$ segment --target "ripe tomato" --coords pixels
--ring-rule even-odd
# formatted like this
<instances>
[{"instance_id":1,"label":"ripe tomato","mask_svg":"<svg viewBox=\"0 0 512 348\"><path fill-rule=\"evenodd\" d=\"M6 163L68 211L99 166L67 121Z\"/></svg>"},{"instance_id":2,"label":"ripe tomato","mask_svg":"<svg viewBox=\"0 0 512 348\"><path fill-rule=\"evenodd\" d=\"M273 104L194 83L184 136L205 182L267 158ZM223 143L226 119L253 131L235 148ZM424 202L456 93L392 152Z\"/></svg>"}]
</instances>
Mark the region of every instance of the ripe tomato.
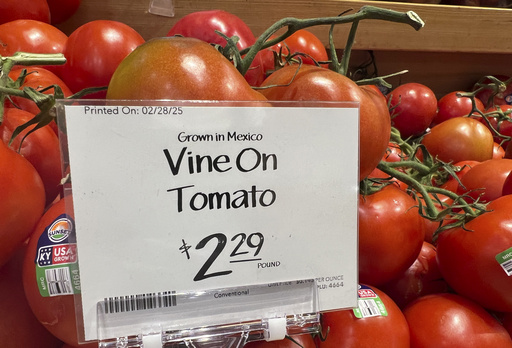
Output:
<instances>
[{"instance_id":1,"label":"ripe tomato","mask_svg":"<svg viewBox=\"0 0 512 348\"><path fill-rule=\"evenodd\" d=\"M491 132L480 122L474 119L466 117L455 117L435 126L423 137L422 142L432 156L436 157L440 160L446 162L457 162L469 160L478 161L484 161L492 158L494 141Z\"/></svg>"},{"instance_id":2,"label":"ripe tomato","mask_svg":"<svg viewBox=\"0 0 512 348\"><path fill-rule=\"evenodd\" d=\"M374 287L370 287L362 285L359 291L359 311L366 314L356 316L354 310L339 310L322 313L321 321L325 340L318 340L318 348L409 348L409 330L404 316L396 304L382 291ZM381 308L385 309L386 314L374 307L381 303Z\"/></svg>"},{"instance_id":3,"label":"ripe tomato","mask_svg":"<svg viewBox=\"0 0 512 348\"><path fill-rule=\"evenodd\" d=\"M0 143L0 191L2 194L2 209L0 209L0 265L5 264L13 254L23 243L27 239L43 212L45 204L45 195L43 183L39 175L29 161L22 156L6 146L3 142Z\"/></svg>"},{"instance_id":4,"label":"ripe tomato","mask_svg":"<svg viewBox=\"0 0 512 348\"><path fill-rule=\"evenodd\" d=\"M465 347L512 347L512 341L506 331L497 320L480 306L461 296L446 293L444 294L435 294L422 297L415 301L405 308L403 312L409 325L411 341L411 348L442 348Z\"/></svg>"},{"instance_id":5,"label":"ripe tomato","mask_svg":"<svg viewBox=\"0 0 512 348\"><path fill-rule=\"evenodd\" d=\"M242 347L247 348L301 348L299 347L306 348L316 348L315 342L312 336L308 334L303 334L299 335L295 335L291 336L291 339L286 338L282 340L272 341L266 342L268 341L256 341L247 343Z\"/></svg>"},{"instance_id":6,"label":"ripe tomato","mask_svg":"<svg viewBox=\"0 0 512 348\"><path fill-rule=\"evenodd\" d=\"M36 268L38 257L40 236L48 233L48 229L61 215L66 213L66 205L71 198L68 196L53 204L45 213L41 218L35 227L29 242L23 264L23 282L25 294L29 304L33 312L37 318L50 332L61 340L73 346L78 346L77 329L76 322L74 296L70 295L42 296L38 285L40 280L36 273ZM46 283L46 278L42 280Z\"/></svg>"},{"instance_id":7,"label":"ripe tomato","mask_svg":"<svg viewBox=\"0 0 512 348\"><path fill-rule=\"evenodd\" d=\"M502 193L505 181L512 171L512 159L490 159L472 168L462 177L461 182L464 187L459 186L458 191L459 194L466 193L474 199L479 198L481 202L489 202L503 195Z\"/></svg>"},{"instance_id":8,"label":"ripe tomato","mask_svg":"<svg viewBox=\"0 0 512 348\"><path fill-rule=\"evenodd\" d=\"M68 38L69 37L57 28L47 23L35 20L25 19L21 19L5 23L0 25L0 55L4 57L11 56L16 52L45 53L63 53ZM45 67L58 75L62 69L62 66L47 66Z\"/></svg>"},{"instance_id":9,"label":"ripe tomato","mask_svg":"<svg viewBox=\"0 0 512 348\"><path fill-rule=\"evenodd\" d=\"M166 36L180 35L186 37L196 38L209 43L220 45L224 47L227 41L215 31L217 31L225 35L230 38L234 36L238 37L237 48L241 50L251 46L257 41L250 28L242 19L235 15L226 11L220 10L206 10L193 12L183 17L175 23ZM252 64L245 76L248 83L252 86L258 86L263 82L264 76L263 63L262 65L261 54L258 54Z\"/></svg>"},{"instance_id":10,"label":"ripe tomato","mask_svg":"<svg viewBox=\"0 0 512 348\"><path fill-rule=\"evenodd\" d=\"M389 140L391 126L388 112L382 106L383 99L378 99L366 89L361 88L347 77L328 69L310 65L303 65L299 67L295 65L289 65L272 73L261 85L267 87L259 91L270 100L313 101L356 101L360 103L360 179L363 179L373 171L385 153Z\"/></svg>"},{"instance_id":11,"label":"ripe tomato","mask_svg":"<svg viewBox=\"0 0 512 348\"><path fill-rule=\"evenodd\" d=\"M50 12L48 4L46 0L30 0L29 2L25 1L11 0L2 0L0 3L0 24L20 19L30 19L50 23Z\"/></svg>"},{"instance_id":12,"label":"ripe tomato","mask_svg":"<svg viewBox=\"0 0 512 348\"><path fill-rule=\"evenodd\" d=\"M295 59L299 59L300 58L303 64L315 65L321 62L329 61L329 56L323 42L315 35L311 32L305 29L300 29L281 42L262 51L262 55L264 70L266 74L275 70L275 53L280 54L281 62L277 62L280 64L284 64L287 56L300 53ZM323 64L322 67L327 67L327 64ZM277 37L273 35L270 39Z\"/></svg>"},{"instance_id":13,"label":"ripe tomato","mask_svg":"<svg viewBox=\"0 0 512 348\"><path fill-rule=\"evenodd\" d=\"M51 24L56 25L54 24L59 24L65 21L71 17L78 9L82 0L46 0L48 4L50 10L51 18Z\"/></svg>"},{"instance_id":14,"label":"ripe tomato","mask_svg":"<svg viewBox=\"0 0 512 348\"><path fill-rule=\"evenodd\" d=\"M438 110L436 115L433 121L434 124L438 124L447 120L451 118L457 117L468 116L471 112L473 107L471 98L467 97L460 97L456 94L463 91L453 91L443 96L438 102ZM483 103L477 98L475 98L475 105L477 109L483 112L485 109Z\"/></svg>"},{"instance_id":15,"label":"ripe tomato","mask_svg":"<svg viewBox=\"0 0 512 348\"><path fill-rule=\"evenodd\" d=\"M386 151L381 161L390 162L398 162L407 158L403 153L400 148L396 143L390 142ZM379 178L384 179L388 178L396 185L400 188L405 191L407 189L408 185L401 181L393 177L390 178L390 176L384 172L377 168L375 168L368 176L368 178Z\"/></svg>"},{"instance_id":16,"label":"ripe tomato","mask_svg":"<svg viewBox=\"0 0 512 348\"><path fill-rule=\"evenodd\" d=\"M422 84L416 83L407 83L397 87L393 90L387 96L391 114L392 125L400 131L401 135L404 139L413 136L418 136L424 133L431 123L436 115L437 109L437 99L433 91L428 87Z\"/></svg>"},{"instance_id":17,"label":"ripe tomato","mask_svg":"<svg viewBox=\"0 0 512 348\"><path fill-rule=\"evenodd\" d=\"M417 202L409 195L394 185L388 185L376 193L366 196L361 195L359 202L359 277L360 281L372 285L379 286L397 277L409 268L418 256L420 252L424 238L424 223L416 208Z\"/></svg>"},{"instance_id":18,"label":"ripe tomato","mask_svg":"<svg viewBox=\"0 0 512 348\"><path fill-rule=\"evenodd\" d=\"M435 246L427 242L423 243L420 253L414 262L403 274L381 286L381 288L387 295L391 297L398 306L402 308L418 298L430 294L448 292L448 286L442 277L437 264L436 257L436 250Z\"/></svg>"},{"instance_id":19,"label":"ripe tomato","mask_svg":"<svg viewBox=\"0 0 512 348\"><path fill-rule=\"evenodd\" d=\"M96 20L87 23L81 26L71 33L68 39L64 54L67 60L66 64L64 65L61 77L68 87L75 93L85 88L108 86L110 80L114 72L123 59L137 47L145 42L142 36L129 26L120 22L109 20ZM88 95L87 98L104 98L107 92L103 91L94 94Z\"/></svg>"},{"instance_id":20,"label":"ripe tomato","mask_svg":"<svg viewBox=\"0 0 512 348\"><path fill-rule=\"evenodd\" d=\"M72 95L71 91L59 77L52 72L42 67L37 67L29 66L27 67L23 67L15 68L10 71L9 76L11 79L15 80L19 77L23 70L27 70L27 76L26 76L23 84L20 89L27 87L31 87L39 91L47 87L58 85L62 90L66 98ZM18 108L29 112L35 114L39 113L40 110L32 100L15 96L11 96L10 98ZM56 91L52 88L42 93L48 94L52 94ZM7 106L11 106L13 105L7 102Z\"/></svg>"},{"instance_id":21,"label":"ripe tomato","mask_svg":"<svg viewBox=\"0 0 512 348\"><path fill-rule=\"evenodd\" d=\"M50 348L61 348L62 342L52 335L37 319L32 312L25 297L23 290L22 275L22 262L24 253L24 249L20 249L4 266L0 267L0 306L2 315L0 317L0 339L3 348L27 347Z\"/></svg>"},{"instance_id":22,"label":"ripe tomato","mask_svg":"<svg viewBox=\"0 0 512 348\"><path fill-rule=\"evenodd\" d=\"M505 149L499 144L495 142L493 145L493 159L501 159L505 158Z\"/></svg>"},{"instance_id":23,"label":"ripe tomato","mask_svg":"<svg viewBox=\"0 0 512 348\"><path fill-rule=\"evenodd\" d=\"M510 313L505 313L502 319L502 323L505 328L511 337L512 337L512 312L508 312Z\"/></svg>"},{"instance_id":24,"label":"ripe tomato","mask_svg":"<svg viewBox=\"0 0 512 348\"><path fill-rule=\"evenodd\" d=\"M486 308L498 311L512 311L512 295L510 291L512 284L512 277L505 270L505 259L499 255L507 250L512 251L512 195L507 195L490 202L487 207L487 212L467 222L464 227L450 229L440 233L437 243L437 259L441 273L448 284L458 293L478 303Z\"/></svg>"},{"instance_id":25,"label":"ripe tomato","mask_svg":"<svg viewBox=\"0 0 512 348\"><path fill-rule=\"evenodd\" d=\"M266 100L259 92L254 91L231 63L214 48L206 42L194 38L172 37L166 37L151 40L135 49L119 66L115 72L109 85L107 95L107 99L163 99L186 100Z\"/></svg>"}]
</instances>

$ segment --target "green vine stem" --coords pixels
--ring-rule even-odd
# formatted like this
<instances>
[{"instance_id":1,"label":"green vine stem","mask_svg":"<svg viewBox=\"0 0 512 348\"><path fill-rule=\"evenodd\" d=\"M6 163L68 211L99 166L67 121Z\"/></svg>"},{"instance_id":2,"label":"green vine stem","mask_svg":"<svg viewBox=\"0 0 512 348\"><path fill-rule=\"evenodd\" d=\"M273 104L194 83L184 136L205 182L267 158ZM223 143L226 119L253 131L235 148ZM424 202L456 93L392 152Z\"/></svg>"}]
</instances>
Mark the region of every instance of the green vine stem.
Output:
<instances>
[{"instance_id":1,"label":"green vine stem","mask_svg":"<svg viewBox=\"0 0 512 348\"><path fill-rule=\"evenodd\" d=\"M371 6L363 6L360 10L353 14L333 17L325 17L305 19L290 18L283 18L272 25L259 36L254 45L233 54L232 45L228 42L231 48L227 54L229 58L235 61L237 68L243 76L245 75L256 55L261 50L270 47L282 41L297 31L303 29L314 26L342 24L359 22L360 20L369 19L381 20L408 24L416 30L421 29L424 25L423 21L414 11L402 12ZM282 34L273 39L269 40L271 36L281 29L286 27L286 31Z\"/></svg>"}]
</instances>

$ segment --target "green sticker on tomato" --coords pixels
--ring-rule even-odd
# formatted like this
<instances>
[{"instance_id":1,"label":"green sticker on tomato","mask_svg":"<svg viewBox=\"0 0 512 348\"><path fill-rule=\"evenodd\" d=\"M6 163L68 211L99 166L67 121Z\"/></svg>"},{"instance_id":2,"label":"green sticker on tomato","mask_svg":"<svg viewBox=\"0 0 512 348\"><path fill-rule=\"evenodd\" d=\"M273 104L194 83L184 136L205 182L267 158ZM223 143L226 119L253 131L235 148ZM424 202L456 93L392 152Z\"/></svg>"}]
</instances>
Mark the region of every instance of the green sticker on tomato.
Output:
<instances>
[{"instance_id":1,"label":"green sticker on tomato","mask_svg":"<svg viewBox=\"0 0 512 348\"><path fill-rule=\"evenodd\" d=\"M512 276L512 247L508 249L497 255L496 254L496 259L497 261L507 274L508 276Z\"/></svg>"},{"instance_id":2,"label":"green sticker on tomato","mask_svg":"<svg viewBox=\"0 0 512 348\"><path fill-rule=\"evenodd\" d=\"M378 295L369 287L364 285L360 285L358 291L358 307L353 309L354 315L358 318L364 318L380 316L387 316L388 314L386 308L384 304Z\"/></svg>"}]
</instances>

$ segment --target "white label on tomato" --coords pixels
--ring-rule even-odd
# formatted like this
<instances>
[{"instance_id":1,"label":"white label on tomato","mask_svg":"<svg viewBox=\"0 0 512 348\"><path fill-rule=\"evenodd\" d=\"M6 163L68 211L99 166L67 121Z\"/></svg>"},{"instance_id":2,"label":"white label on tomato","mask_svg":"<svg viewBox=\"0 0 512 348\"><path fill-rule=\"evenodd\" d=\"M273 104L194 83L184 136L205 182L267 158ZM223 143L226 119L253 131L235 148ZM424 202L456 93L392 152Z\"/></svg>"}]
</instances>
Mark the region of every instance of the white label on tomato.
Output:
<instances>
[{"instance_id":1,"label":"white label on tomato","mask_svg":"<svg viewBox=\"0 0 512 348\"><path fill-rule=\"evenodd\" d=\"M190 291L315 278L318 284L320 310L355 307L357 303L357 213L358 191L358 106L352 103L349 107L226 107L204 105L192 106L120 106L75 105L65 107L68 146L81 281L85 336L87 340L96 338L96 304L104 298L165 291Z\"/></svg>"}]
</instances>

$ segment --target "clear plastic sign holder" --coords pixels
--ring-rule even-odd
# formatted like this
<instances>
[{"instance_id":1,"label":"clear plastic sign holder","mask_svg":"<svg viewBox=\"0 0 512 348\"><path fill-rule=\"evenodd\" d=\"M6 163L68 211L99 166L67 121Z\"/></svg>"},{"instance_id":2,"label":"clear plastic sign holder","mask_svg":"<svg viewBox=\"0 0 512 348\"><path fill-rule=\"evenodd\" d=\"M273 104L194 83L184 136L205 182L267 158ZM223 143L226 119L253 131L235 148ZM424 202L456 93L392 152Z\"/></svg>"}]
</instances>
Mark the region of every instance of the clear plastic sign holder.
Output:
<instances>
[{"instance_id":1,"label":"clear plastic sign holder","mask_svg":"<svg viewBox=\"0 0 512 348\"><path fill-rule=\"evenodd\" d=\"M161 16L170 17L174 17L175 14L174 9L174 0L150 0L149 10L148 11L149 13Z\"/></svg>"},{"instance_id":2,"label":"clear plastic sign holder","mask_svg":"<svg viewBox=\"0 0 512 348\"><path fill-rule=\"evenodd\" d=\"M316 282L312 279L244 287L218 289L194 292L174 293L173 292L148 294L136 298L132 296L103 299L98 304L98 329L99 347L107 348L136 347L152 348L171 347L206 347L210 348L221 347L241 347L247 342L264 339L269 341L283 339L287 336L298 334L310 334L318 332L320 325L320 316L318 310L318 298Z\"/></svg>"},{"instance_id":3,"label":"clear plastic sign holder","mask_svg":"<svg viewBox=\"0 0 512 348\"><path fill-rule=\"evenodd\" d=\"M318 333L320 329L320 311L354 307L357 303L357 232L350 232L347 240L337 245L339 236L334 237L333 242L323 244L323 252L312 253L313 241L301 242L305 249L301 252L295 248L289 263L298 260L306 262L300 269L295 266L269 281L266 274L248 274L258 280L250 279L245 275L235 282L235 286L227 285L222 281L210 289L166 291L161 288L143 293L131 291L115 285L115 297L103 297L103 291L91 301L90 290L87 299L90 307L84 305L85 282L82 283L82 294L75 296L78 337L82 343L90 340L84 330L88 324L102 348L170 348L193 347L201 348L232 347L242 347L248 342L260 340L270 341L283 339L287 336ZM245 107L249 110L263 106L268 108L267 103L187 101L114 101L83 100L79 101L58 101L57 112L60 129L65 130L60 140L63 154L63 171L66 175L71 167L71 177L78 178L69 154L70 122L66 124L68 116L65 109L69 106L82 110L74 115L75 136L81 131L88 143L87 132L78 127L76 119L88 110L89 114L101 110L107 115L119 113L132 118L138 126L152 115L153 111L166 111L160 117L176 117L173 112L184 107ZM275 108L306 108L334 108L337 113L342 108L358 110L358 103L298 102L294 103L272 103L271 108L277 114L282 115ZM83 221L76 219L78 260L82 261L81 249L93 249L94 258L102 254L95 242L80 244L81 228ZM358 140L358 130L347 126L348 119L342 118L330 132L334 135L342 126L344 134L357 134L351 143ZM125 137L123 131L131 126L123 125L101 130L107 134L111 131L123 138L133 141L132 137ZM108 282L109 288L118 281L110 278L110 273L104 271L107 280L98 280L89 276L88 289L94 284ZM347 190L353 192L355 203L347 209L357 212L357 175L351 171L356 186ZM326 255L335 255L340 265L326 270ZM314 240L318 239L322 230L330 228L323 211L319 215L325 225L317 231ZM265 128L265 137L274 131L278 132L285 124L278 123L270 128ZM336 230L348 227L346 218L337 217ZM154 280L162 274L154 274L144 263L140 268ZM74 194L72 180L64 184L65 194ZM344 253L335 251L325 253L326 247L343 246ZM74 197L73 206L66 207L72 215L76 213L78 197ZM171 288L190 289L175 280ZM113 261L110 250L104 253L109 257L100 268ZM79 124L98 130L96 122L93 126L82 123L92 119L87 118ZM89 324L96 303L94 326ZM295 161L291 161L287 172L293 172ZM356 163L358 155L357 151L349 155ZM94 268L89 263L86 267L90 275ZM336 197L327 185L330 199ZM91 174L86 163L82 171ZM82 278L85 264L79 264ZM101 149L111 146L110 138ZM283 258L281 246L278 252L273 252ZM302 278L303 269L307 269L309 273ZM304 143L300 138L296 137L296 143ZM349 230L356 230L356 218L353 226ZM264 226L268 229L274 228L273 224ZM357 118L349 122L359 124ZM235 127L232 123L227 122L228 127ZM280 212L275 218L282 220ZM324 128L320 127L315 131L322 132ZM304 231L312 238L309 229ZM336 167L336 173L344 168ZM237 115L233 120L238 120L241 116ZM164 127L166 140L168 131ZM264 123L255 122L258 127ZM101 181L105 173L100 173ZM157 128L149 126L152 131ZM288 149L293 146L282 147Z\"/></svg>"}]
</instances>

